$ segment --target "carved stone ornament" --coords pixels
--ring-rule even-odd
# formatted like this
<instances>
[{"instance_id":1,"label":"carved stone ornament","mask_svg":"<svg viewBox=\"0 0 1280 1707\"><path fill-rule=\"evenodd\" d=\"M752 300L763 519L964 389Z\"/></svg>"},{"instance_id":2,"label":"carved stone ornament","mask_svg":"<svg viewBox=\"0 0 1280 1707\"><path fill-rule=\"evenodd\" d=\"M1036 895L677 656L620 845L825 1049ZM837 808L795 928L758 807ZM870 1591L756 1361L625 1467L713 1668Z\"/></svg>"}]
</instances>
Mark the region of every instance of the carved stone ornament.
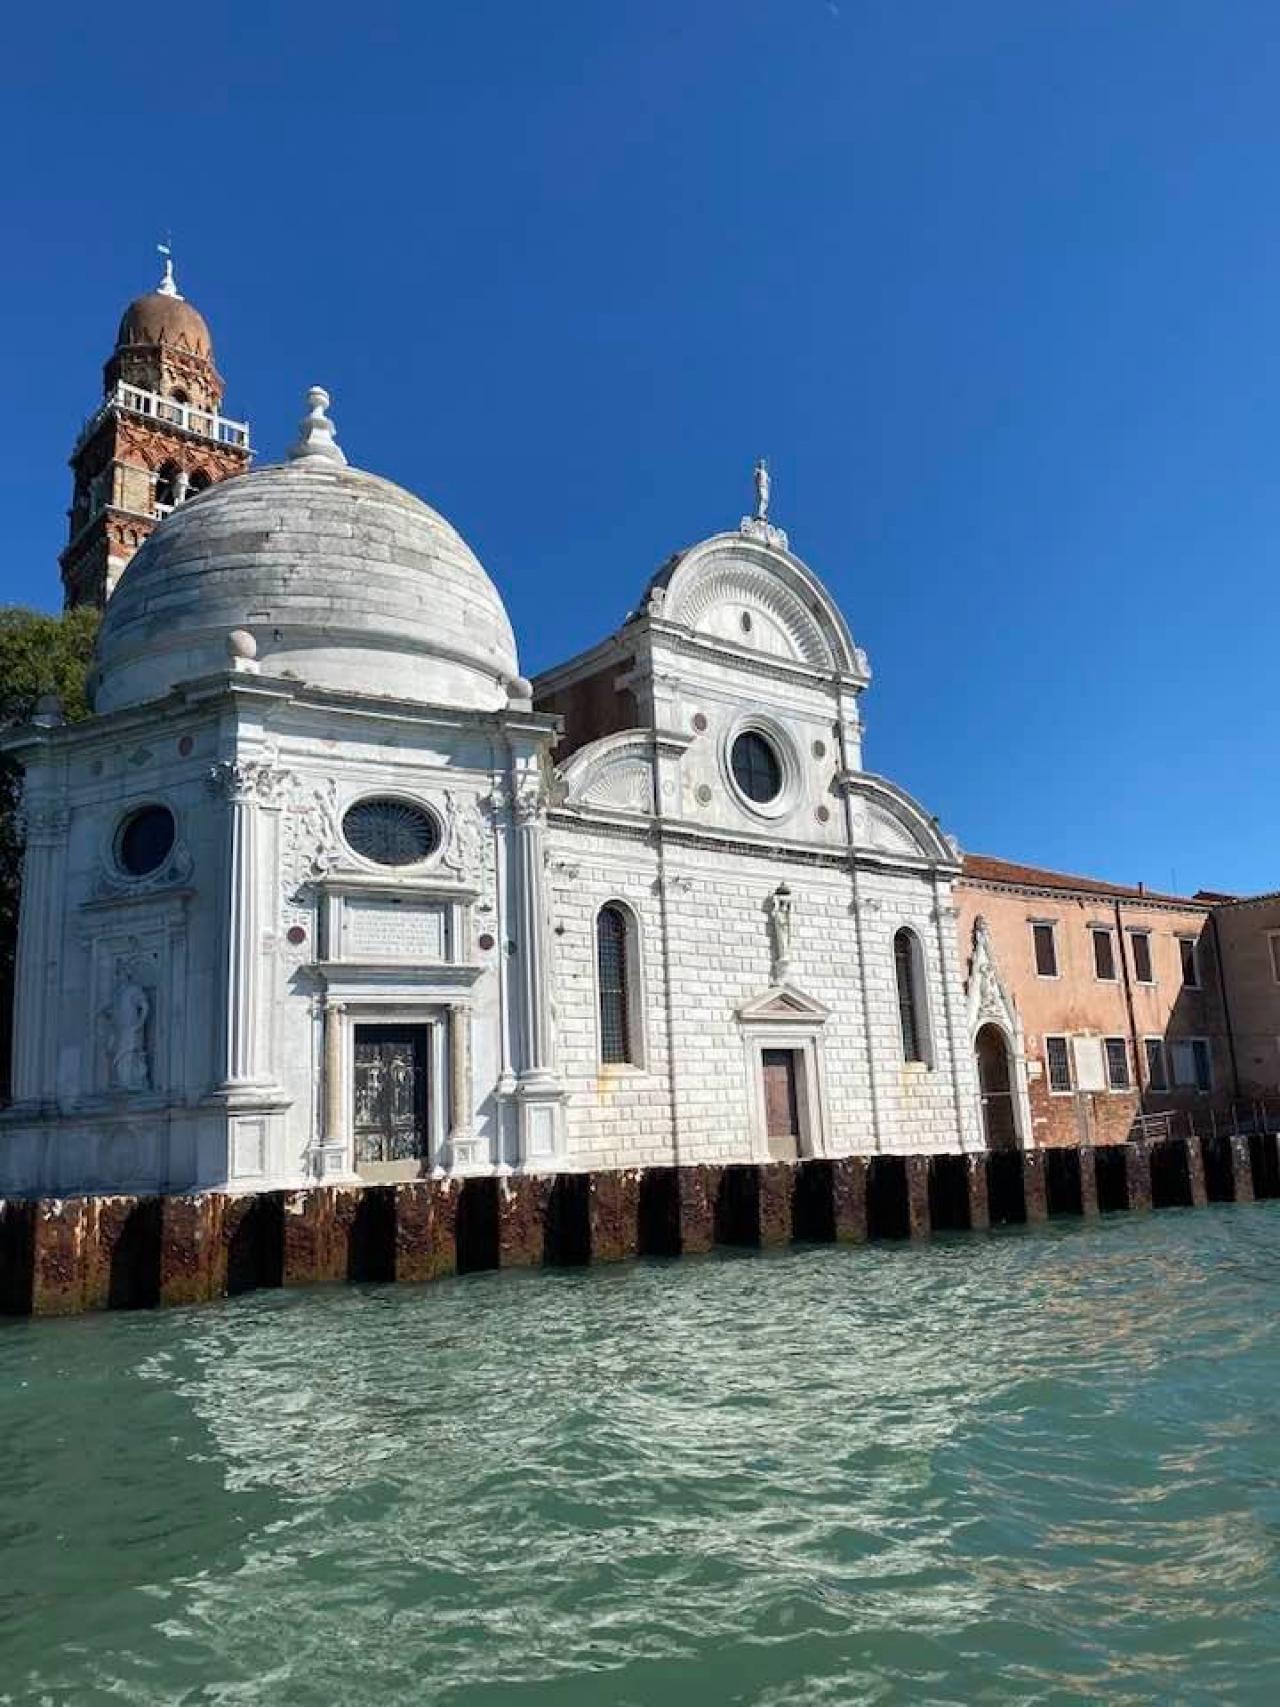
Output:
<instances>
[{"instance_id":1,"label":"carved stone ornament","mask_svg":"<svg viewBox=\"0 0 1280 1707\"><path fill-rule=\"evenodd\" d=\"M309 959L314 951L317 882L337 864L340 841L337 804L337 784L333 778L304 777L286 771L282 790L280 830L280 877L282 950L297 960ZM289 943L288 934L292 926L301 926L303 934L296 943Z\"/></svg>"},{"instance_id":2,"label":"carved stone ornament","mask_svg":"<svg viewBox=\"0 0 1280 1707\"><path fill-rule=\"evenodd\" d=\"M273 759L239 761L223 760L211 766L208 773L208 784L212 792L221 797L233 800L254 800L263 805L276 806L281 804L288 787L288 773L280 769Z\"/></svg>"},{"instance_id":3,"label":"carved stone ornament","mask_svg":"<svg viewBox=\"0 0 1280 1707\"><path fill-rule=\"evenodd\" d=\"M186 885L192 876L194 862L187 844L181 840L176 840L166 858L157 869L142 876L131 876L104 860L92 886L92 897L99 900L140 896Z\"/></svg>"},{"instance_id":4,"label":"carved stone ornament","mask_svg":"<svg viewBox=\"0 0 1280 1707\"><path fill-rule=\"evenodd\" d=\"M754 516L742 517L739 530L742 535L759 540L766 544L786 551L790 545L785 531L775 526L762 517Z\"/></svg>"},{"instance_id":5,"label":"carved stone ornament","mask_svg":"<svg viewBox=\"0 0 1280 1707\"><path fill-rule=\"evenodd\" d=\"M151 998L126 960L118 965L115 985L109 1000L100 1013L103 1046L107 1057L109 1082L112 1089L133 1092L145 1091L151 1089L151 1071L146 1039L147 1023L152 1010Z\"/></svg>"},{"instance_id":6,"label":"carved stone ornament","mask_svg":"<svg viewBox=\"0 0 1280 1707\"><path fill-rule=\"evenodd\" d=\"M974 922L972 951L967 989L967 1006L971 1035L984 1023L993 1022L1013 1036L1020 1030L1016 1006L1005 990L996 965L993 945L985 918L978 916Z\"/></svg>"},{"instance_id":7,"label":"carved stone ornament","mask_svg":"<svg viewBox=\"0 0 1280 1707\"><path fill-rule=\"evenodd\" d=\"M766 913L769 926L772 955L772 982L779 985L786 982L790 974L793 924L793 898L789 887L783 882L766 900Z\"/></svg>"},{"instance_id":8,"label":"carved stone ornament","mask_svg":"<svg viewBox=\"0 0 1280 1707\"><path fill-rule=\"evenodd\" d=\"M524 784L515 795L514 808L517 822L522 825L534 823L544 816L547 804L547 796L546 791L540 782Z\"/></svg>"},{"instance_id":9,"label":"carved stone ornament","mask_svg":"<svg viewBox=\"0 0 1280 1707\"><path fill-rule=\"evenodd\" d=\"M70 811L64 803L50 800L24 799L16 824L19 835L27 842L54 845L65 838L70 823Z\"/></svg>"},{"instance_id":10,"label":"carved stone ornament","mask_svg":"<svg viewBox=\"0 0 1280 1707\"><path fill-rule=\"evenodd\" d=\"M473 798L445 791L445 844L440 863L457 874L459 880L479 886L492 864L493 856L492 840L482 813Z\"/></svg>"}]
</instances>

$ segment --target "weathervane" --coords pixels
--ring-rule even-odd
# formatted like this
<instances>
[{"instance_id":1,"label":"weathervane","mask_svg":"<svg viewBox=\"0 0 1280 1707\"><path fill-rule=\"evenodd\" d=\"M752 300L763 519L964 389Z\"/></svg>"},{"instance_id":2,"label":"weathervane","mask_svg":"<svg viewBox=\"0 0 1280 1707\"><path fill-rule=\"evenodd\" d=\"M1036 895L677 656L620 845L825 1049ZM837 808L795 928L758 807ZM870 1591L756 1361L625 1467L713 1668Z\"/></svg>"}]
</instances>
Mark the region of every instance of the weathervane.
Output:
<instances>
[{"instance_id":1,"label":"weathervane","mask_svg":"<svg viewBox=\"0 0 1280 1707\"><path fill-rule=\"evenodd\" d=\"M172 257L172 243L171 234L166 233L164 241L156 244L157 253L164 257L164 274L157 288L158 293L181 299L175 281Z\"/></svg>"}]
</instances>

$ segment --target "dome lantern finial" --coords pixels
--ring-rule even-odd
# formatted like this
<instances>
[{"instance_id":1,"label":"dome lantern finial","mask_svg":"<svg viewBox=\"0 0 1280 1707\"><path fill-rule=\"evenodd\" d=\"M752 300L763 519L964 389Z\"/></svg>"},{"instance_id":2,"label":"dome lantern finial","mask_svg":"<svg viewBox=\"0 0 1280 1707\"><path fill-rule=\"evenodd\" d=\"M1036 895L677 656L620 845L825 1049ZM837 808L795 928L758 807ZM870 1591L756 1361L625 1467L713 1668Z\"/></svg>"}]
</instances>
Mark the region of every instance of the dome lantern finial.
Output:
<instances>
[{"instance_id":1,"label":"dome lantern finial","mask_svg":"<svg viewBox=\"0 0 1280 1707\"><path fill-rule=\"evenodd\" d=\"M334 425L325 412L330 402L330 395L322 387L314 386L307 392L308 413L300 423L298 439L288 448L287 457L292 460L314 457L323 457L343 465L347 464L347 458L337 442Z\"/></svg>"},{"instance_id":2,"label":"dome lantern finial","mask_svg":"<svg viewBox=\"0 0 1280 1707\"><path fill-rule=\"evenodd\" d=\"M167 236L164 242L157 244L157 252L164 257L164 271L160 282L157 287L157 294L183 300L176 286L172 257L171 239Z\"/></svg>"}]
</instances>

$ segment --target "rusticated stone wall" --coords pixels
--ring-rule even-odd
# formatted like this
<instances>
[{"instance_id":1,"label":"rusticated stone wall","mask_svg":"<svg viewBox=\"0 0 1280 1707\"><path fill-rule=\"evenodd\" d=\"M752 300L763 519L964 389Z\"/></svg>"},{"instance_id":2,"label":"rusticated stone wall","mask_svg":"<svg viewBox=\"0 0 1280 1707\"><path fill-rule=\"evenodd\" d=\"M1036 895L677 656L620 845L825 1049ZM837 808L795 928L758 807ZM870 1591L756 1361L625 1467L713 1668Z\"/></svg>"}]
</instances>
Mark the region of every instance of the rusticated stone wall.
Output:
<instances>
[{"instance_id":1,"label":"rusticated stone wall","mask_svg":"<svg viewBox=\"0 0 1280 1707\"><path fill-rule=\"evenodd\" d=\"M800 1242L861 1243L871 1239L906 1239L1070 1216L1280 1197L1280 1137L1263 1135L961 1156L954 1153L603 1172L429 1180L399 1184L236 1195L116 1196L0 1201L0 1314L65 1315L100 1309L194 1304L254 1289L354 1282L421 1282L487 1268L575 1265L708 1252L718 1245L765 1249Z\"/></svg>"}]
</instances>

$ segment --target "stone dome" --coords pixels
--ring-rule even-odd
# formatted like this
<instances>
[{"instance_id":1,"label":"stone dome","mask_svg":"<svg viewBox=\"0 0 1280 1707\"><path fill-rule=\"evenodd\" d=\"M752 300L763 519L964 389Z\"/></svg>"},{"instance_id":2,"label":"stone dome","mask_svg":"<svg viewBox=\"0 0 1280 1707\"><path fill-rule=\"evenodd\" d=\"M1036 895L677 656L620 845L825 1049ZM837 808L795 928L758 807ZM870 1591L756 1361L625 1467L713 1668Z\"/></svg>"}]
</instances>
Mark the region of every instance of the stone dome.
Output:
<instances>
[{"instance_id":1,"label":"stone dome","mask_svg":"<svg viewBox=\"0 0 1280 1707\"><path fill-rule=\"evenodd\" d=\"M311 392L312 412L289 462L261 467L218 483L172 511L132 558L105 609L91 682L95 709L103 713L161 697L181 682L234 668L322 687L461 709L494 710L527 697L528 684L520 679L514 638L502 598L456 529L428 505L388 480L348 467L323 413L324 392Z\"/></svg>"},{"instance_id":2,"label":"stone dome","mask_svg":"<svg viewBox=\"0 0 1280 1707\"><path fill-rule=\"evenodd\" d=\"M165 346L186 351L206 361L213 361L212 339L207 325L201 314L181 296L157 290L138 297L126 309L119 326L116 342L117 351L134 346Z\"/></svg>"}]
</instances>

